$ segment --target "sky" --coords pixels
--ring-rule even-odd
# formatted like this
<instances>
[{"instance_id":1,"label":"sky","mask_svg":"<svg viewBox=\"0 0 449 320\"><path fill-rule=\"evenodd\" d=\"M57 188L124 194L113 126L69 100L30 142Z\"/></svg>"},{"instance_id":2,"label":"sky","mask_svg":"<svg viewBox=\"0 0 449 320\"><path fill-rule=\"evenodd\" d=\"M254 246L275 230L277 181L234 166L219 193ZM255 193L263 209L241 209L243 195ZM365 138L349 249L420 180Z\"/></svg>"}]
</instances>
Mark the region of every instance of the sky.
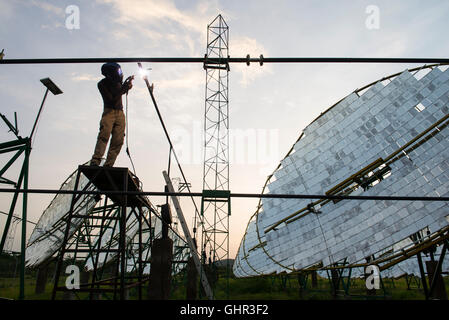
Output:
<instances>
[{"instance_id":1,"label":"sky","mask_svg":"<svg viewBox=\"0 0 449 320\"><path fill-rule=\"evenodd\" d=\"M108 0L80 1L0 0L0 49L5 48L5 59L25 58L120 57L203 57L206 52L207 25L220 13L229 26L230 57L257 57L261 54L268 57L449 57L449 43L445 41L449 27L449 1L378 0L358 1L266 1ZM267 178L295 142L304 128L325 110L358 88L386 76L419 65L413 64L263 64L232 64L229 75L230 161L230 190L235 193L260 193ZM101 64L0 65L0 112L12 121L17 111L20 134L28 137L46 88L38 80L49 76L65 93L57 96L49 95L40 119L31 155L29 188L57 189L73 170L92 157L103 105L96 84L102 77L100 72ZM150 68L149 81L155 85L154 94L193 193L202 191L202 134L205 100L205 72L200 64L180 64L144 63L144 68ZM128 98L129 149L145 191L164 191L162 171L167 169L169 147L143 81L137 77ZM255 213L258 199L232 199L232 213L230 219L230 258L235 256L249 219ZM54 195L29 195L28 219L36 222ZM193 222L193 209L190 200L182 198L181 202L189 227ZM15 138L2 122L0 126L0 143ZM125 77L138 72L136 63L121 63ZM0 194L0 211L8 212L11 196ZM115 166L131 167L123 147ZM4 176L16 180L18 164ZM19 227L13 249L19 250ZM164 203L164 198L150 198L156 204ZM0 155L0 166L8 160L6 155ZM0 215L0 230L3 230L4 217ZM29 237L33 226L29 223L27 233ZM181 176L174 169L172 177ZM21 214L19 205L15 214Z\"/></svg>"}]
</instances>

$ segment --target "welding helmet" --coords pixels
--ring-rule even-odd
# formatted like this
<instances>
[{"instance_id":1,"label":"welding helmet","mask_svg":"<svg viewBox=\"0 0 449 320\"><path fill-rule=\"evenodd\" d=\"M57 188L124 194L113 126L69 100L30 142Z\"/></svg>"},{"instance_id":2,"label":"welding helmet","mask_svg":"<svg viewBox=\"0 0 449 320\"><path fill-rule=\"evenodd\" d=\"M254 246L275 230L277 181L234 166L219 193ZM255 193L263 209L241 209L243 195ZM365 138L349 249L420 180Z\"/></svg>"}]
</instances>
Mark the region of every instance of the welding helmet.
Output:
<instances>
[{"instance_id":1,"label":"welding helmet","mask_svg":"<svg viewBox=\"0 0 449 320\"><path fill-rule=\"evenodd\" d=\"M101 72L105 77L113 82L118 82L122 83L123 79L123 74L121 68L119 64L114 62L109 62L104 64L103 64L101 68Z\"/></svg>"}]
</instances>

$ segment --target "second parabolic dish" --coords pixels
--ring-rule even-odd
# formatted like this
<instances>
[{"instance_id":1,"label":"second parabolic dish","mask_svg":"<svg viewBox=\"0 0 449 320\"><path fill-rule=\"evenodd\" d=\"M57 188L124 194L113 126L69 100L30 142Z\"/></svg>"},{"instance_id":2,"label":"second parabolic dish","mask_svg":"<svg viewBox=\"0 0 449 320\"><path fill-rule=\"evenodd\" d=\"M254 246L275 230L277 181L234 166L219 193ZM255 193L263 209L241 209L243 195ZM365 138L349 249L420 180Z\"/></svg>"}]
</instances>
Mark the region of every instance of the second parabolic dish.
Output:
<instances>
[{"instance_id":1,"label":"second parabolic dish","mask_svg":"<svg viewBox=\"0 0 449 320\"><path fill-rule=\"evenodd\" d=\"M434 66L425 76L418 77L407 70L387 80L383 79L372 85L362 94L358 91L352 93L330 108L307 126L291 151L284 159L264 187L264 193L274 193L385 196L423 196L442 197L449 194L449 69L443 71ZM401 250L401 244L415 234L427 231L432 234L448 227L448 204L441 201L392 201L386 200L344 201L263 198L259 208L250 220L239 248L233 268L234 274L239 277L294 271L317 265L329 266L344 260L349 263L366 262L368 257L379 257L387 251Z\"/></svg>"}]
</instances>

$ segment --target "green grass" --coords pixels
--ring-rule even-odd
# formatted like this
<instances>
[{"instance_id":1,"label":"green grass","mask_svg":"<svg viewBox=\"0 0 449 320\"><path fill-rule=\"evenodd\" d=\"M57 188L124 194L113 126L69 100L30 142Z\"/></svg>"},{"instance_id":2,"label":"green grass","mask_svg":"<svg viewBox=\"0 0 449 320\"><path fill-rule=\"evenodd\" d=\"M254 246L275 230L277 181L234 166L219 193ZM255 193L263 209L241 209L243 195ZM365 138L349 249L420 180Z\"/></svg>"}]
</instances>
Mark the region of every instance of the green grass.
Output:
<instances>
[{"instance_id":1,"label":"green grass","mask_svg":"<svg viewBox=\"0 0 449 320\"><path fill-rule=\"evenodd\" d=\"M214 292L216 299L223 300L227 299L244 300L327 300L335 299L350 300L364 300L368 299L385 300L424 300L425 298L422 287L418 288L416 282L411 283L409 290L407 287L406 279L402 278L394 280L390 279L383 279L384 291L382 288L376 291L376 296L367 296L365 280L361 279L352 279L347 295L341 288L336 297L332 294L331 285L328 279L318 277L316 289L311 287L311 280L309 276L306 287L300 294L300 288L296 276L287 276L282 282L280 277L266 277L242 278L237 278L231 277L229 280L229 296L227 295L226 286L226 279L222 278L218 281ZM182 299L185 297L184 288L180 288L171 296L175 299ZM445 277L446 292L449 292L449 277Z\"/></svg>"},{"instance_id":2,"label":"green grass","mask_svg":"<svg viewBox=\"0 0 449 320\"><path fill-rule=\"evenodd\" d=\"M0 278L0 297L3 298L14 299L18 299L20 291L20 282L19 278ZM35 294L35 279L29 276L25 277L25 289L26 299L37 300L43 300L50 299L51 295L49 288L47 293L47 291L42 294Z\"/></svg>"},{"instance_id":3,"label":"green grass","mask_svg":"<svg viewBox=\"0 0 449 320\"><path fill-rule=\"evenodd\" d=\"M230 299L243 300L320 300L341 299L362 300L366 299L411 300L424 300L424 295L422 287L418 288L416 282L413 282L410 290L408 290L405 278L398 279L393 281L390 279L383 279L385 291L381 289L376 291L376 296L367 298L364 279L352 279L349 291L349 295L345 295L342 289L337 297L332 296L330 283L328 279L318 277L317 285L316 289L311 287L311 282L310 277L305 290L300 293L300 288L296 276L287 276L282 282L280 277L267 277L243 278L237 278L233 277L229 278L229 298L226 291L227 281L223 276L218 280L214 292L216 299L223 300ZM25 280L25 298L35 300L47 300L51 298L51 293L53 286L50 275L46 287L46 291L41 294L35 294L35 277L28 275ZM19 297L19 278L0 278L0 297L4 298L15 299ZM171 299L180 300L185 299L185 278L179 275L172 287ZM130 292L130 299L137 299L137 290L133 289ZM445 277L446 292L449 292L449 277ZM87 293L82 293L78 295L80 299L88 299ZM146 288L144 288L143 293L144 299L146 296ZM58 299L62 299L62 293L58 293Z\"/></svg>"}]
</instances>

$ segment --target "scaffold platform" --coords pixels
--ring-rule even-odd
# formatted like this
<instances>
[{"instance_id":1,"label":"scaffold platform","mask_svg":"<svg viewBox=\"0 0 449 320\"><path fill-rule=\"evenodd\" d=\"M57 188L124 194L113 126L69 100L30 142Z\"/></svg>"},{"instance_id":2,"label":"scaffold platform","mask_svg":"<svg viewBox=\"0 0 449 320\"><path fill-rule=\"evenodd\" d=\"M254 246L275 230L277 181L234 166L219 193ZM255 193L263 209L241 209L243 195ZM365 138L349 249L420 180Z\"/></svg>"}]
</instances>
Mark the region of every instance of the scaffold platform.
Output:
<instances>
[{"instance_id":1,"label":"scaffold platform","mask_svg":"<svg viewBox=\"0 0 449 320\"><path fill-rule=\"evenodd\" d=\"M84 174L95 187L100 191L108 192L106 191L136 192L141 191L139 184L139 180L127 167L114 167L94 166L80 165L78 169L80 173ZM130 195L112 194L106 194L116 205L131 207L151 207L148 201L144 196L131 194Z\"/></svg>"}]
</instances>

